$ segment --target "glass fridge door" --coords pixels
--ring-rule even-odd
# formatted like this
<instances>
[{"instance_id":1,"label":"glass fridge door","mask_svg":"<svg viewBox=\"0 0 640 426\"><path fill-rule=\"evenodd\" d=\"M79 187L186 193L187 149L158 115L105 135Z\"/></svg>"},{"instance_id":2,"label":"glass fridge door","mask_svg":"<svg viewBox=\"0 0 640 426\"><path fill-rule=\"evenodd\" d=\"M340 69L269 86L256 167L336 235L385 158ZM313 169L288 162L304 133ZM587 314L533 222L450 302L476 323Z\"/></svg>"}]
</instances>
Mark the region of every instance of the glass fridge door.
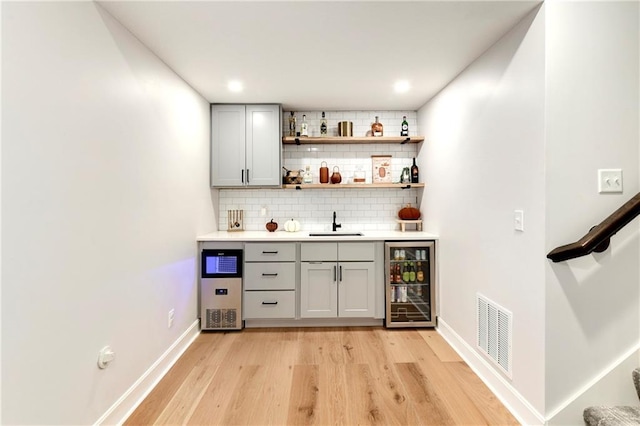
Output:
<instances>
[{"instance_id":1,"label":"glass fridge door","mask_svg":"<svg viewBox=\"0 0 640 426\"><path fill-rule=\"evenodd\" d=\"M385 244L386 296L386 327L435 327L435 298L434 241L426 242L390 242Z\"/></svg>"}]
</instances>

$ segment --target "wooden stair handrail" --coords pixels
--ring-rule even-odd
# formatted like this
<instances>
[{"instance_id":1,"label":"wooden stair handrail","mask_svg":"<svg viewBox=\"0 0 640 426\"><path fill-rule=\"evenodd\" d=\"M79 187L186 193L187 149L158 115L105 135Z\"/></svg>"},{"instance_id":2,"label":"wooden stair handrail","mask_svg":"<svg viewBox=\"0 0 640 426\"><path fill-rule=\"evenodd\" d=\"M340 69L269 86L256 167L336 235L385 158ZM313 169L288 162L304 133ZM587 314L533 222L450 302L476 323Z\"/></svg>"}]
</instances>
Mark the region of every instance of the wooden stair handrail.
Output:
<instances>
[{"instance_id":1,"label":"wooden stair handrail","mask_svg":"<svg viewBox=\"0 0 640 426\"><path fill-rule=\"evenodd\" d=\"M634 197L619 208L599 224L595 226L584 236L579 241L569 244L557 247L547 254L547 258L555 262L559 262L587 255L594 251L597 252L604 252L609 246L611 237L640 214L640 192L634 196Z\"/></svg>"}]
</instances>

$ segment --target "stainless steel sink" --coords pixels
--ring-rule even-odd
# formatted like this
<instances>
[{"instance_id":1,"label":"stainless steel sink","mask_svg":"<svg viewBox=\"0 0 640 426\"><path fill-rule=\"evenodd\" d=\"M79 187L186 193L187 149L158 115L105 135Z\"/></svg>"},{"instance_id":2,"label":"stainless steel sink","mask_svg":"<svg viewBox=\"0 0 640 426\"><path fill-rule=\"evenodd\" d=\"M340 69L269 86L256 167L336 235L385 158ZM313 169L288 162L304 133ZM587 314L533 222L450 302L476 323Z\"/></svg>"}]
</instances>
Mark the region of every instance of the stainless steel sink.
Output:
<instances>
[{"instance_id":1,"label":"stainless steel sink","mask_svg":"<svg viewBox=\"0 0 640 426\"><path fill-rule=\"evenodd\" d=\"M309 236L313 237L314 236L321 237L334 236L338 237L353 236L362 236L364 235L360 232L311 232L310 231Z\"/></svg>"}]
</instances>

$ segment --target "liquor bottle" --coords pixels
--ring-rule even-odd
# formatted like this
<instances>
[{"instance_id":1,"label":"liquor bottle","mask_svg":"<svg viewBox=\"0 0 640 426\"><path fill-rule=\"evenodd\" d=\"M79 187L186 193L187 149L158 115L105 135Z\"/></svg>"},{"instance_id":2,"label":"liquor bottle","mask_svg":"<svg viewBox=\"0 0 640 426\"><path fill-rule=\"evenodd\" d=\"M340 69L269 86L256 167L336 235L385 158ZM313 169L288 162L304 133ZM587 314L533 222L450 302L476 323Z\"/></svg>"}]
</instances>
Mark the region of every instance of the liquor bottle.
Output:
<instances>
[{"instance_id":1,"label":"liquor bottle","mask_svg":"<svg viewBox=\"0 0 640 426\"><path fill-rule=\"evenodd\" d=\"M406 116L403 116L403 120L401 126L401 131L400 136L409 136L408 123L406 119Z\"/></svg>"},{"instance_id":2,"label":"liquor bottle","mask_svg":"<svg viewBox=\"0 0 640 426\"><path fill-rule=\"evenodd\" d=\"M372 132L372 136L378 137L382 137L383 135L383 127L382 123L379 122L379 117L375 115L375 122L373 123L372 124L371 128Z\"/></svg>"},{"instance_id":3,"label":"liquor bottle","mask_svg":"<svg viewBox=\"0 0 640 426\"><path fill-rule=\"evenodd\" d=\"M397 283L401 283L402 281L402 276L401 267L400 263L396 263L395 268L395 282Z\"/></svg>"},{"instance_id":4,"label":"liquor bottle","mask_svg":"<svg viewBox=\"0 0 640 426\"><path fill-rule=\"evenodd\" d=\"M313 181L312 173L311 173L309 164L308 166L307 164L305 172L303 175L303 183L307 184L311 184Z\"/></svg>"},{"instance_id":5,"label":"liquor bottle","mask_svg":"<svg viewBox=\"0 0 640 426\"><path fill-rule=\"evenodd\" d=\"M411 168L411 183L418 183L419 181L419 169L417 165L416 164L415 158L413 158L413 164Z\"/></svg>"},{"instance_id":6,"label":"liquor bottle","mask_svg":"<svg viewBox=\"0 0 640 426\"><path fill-rule=\"evenodd\" d=\"M327 122L325 117L325 113L323 110L322 114L322 118L320 128L320 134L323 135L327 135Z\"/></svg>"},{"instance_id":7,"label":"liquor bottle","mask_svg":"<svg viewBox=\"0 0 640 426\"><path fill-rule=\"evenodd\" d=\"M296 118L293 111L290 112L289 123L289 136L296 136Z\"/></svg>"},{"instance_id":8,"label":"liquor bottle","mask_svg":"<svg viewBox=\"0 0 640 426\"><path fill-rule=\"evenodd\" d=\"M409 264L408 262L404 262L402 276L402 280L406 283L410 282L409 281L410 273L409 268Z\"/></svg>"},{"instance_id":9,"label":"liquor bottle","mask_svg":"<svg viewBox=\"0 0 640 426\"><path fill-rule=\"evenodd\" d=\"M300 136L308 136L308 124L306 121L306 115L303 115L303 118L300 127Z\"/></svg>"}]
</instances>

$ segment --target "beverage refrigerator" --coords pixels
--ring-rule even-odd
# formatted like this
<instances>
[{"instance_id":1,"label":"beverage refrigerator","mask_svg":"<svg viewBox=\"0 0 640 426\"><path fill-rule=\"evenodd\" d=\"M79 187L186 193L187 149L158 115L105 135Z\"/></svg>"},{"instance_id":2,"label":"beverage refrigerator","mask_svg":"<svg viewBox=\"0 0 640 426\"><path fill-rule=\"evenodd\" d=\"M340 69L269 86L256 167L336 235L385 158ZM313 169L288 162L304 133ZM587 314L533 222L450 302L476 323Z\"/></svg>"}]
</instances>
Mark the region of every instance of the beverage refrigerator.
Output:
<instances>
[{"instance_id":1,"label":"beverage refrigerator","mask_svg":"<svg viewBox=\"0 0 640 426\"><path fill-rule=\"evenodd\" d=\"M400 327L436 327L436 304L435 289L436 285L435 272L435 241L406 241L404 242L385 242L385 268L386 310L385 323L387 328Z\"/></svg>"}]
</instances>

